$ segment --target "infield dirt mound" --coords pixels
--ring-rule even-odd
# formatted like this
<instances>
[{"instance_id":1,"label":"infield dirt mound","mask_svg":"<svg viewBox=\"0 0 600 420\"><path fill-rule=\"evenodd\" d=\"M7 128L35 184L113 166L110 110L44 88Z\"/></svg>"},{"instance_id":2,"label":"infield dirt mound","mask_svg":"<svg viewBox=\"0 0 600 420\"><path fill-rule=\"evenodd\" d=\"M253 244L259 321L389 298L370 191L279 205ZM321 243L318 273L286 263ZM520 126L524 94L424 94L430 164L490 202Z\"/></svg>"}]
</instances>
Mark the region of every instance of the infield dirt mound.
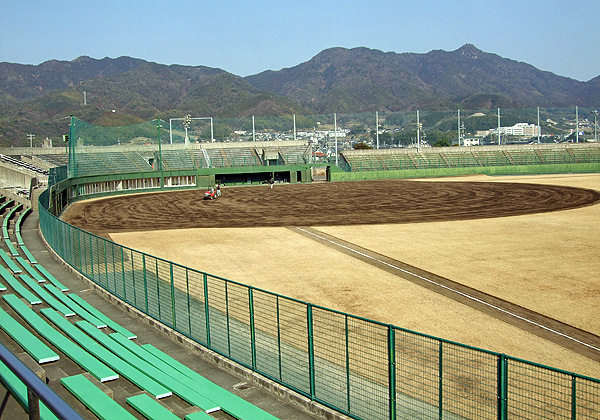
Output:
<instances>
[{"instance_id":1,"label":"infield dirt mound","mask_svg":"<svg viewBox=\"0 0 600 420\"><path fill-rule=\"evenodd\" d=\"M310 184L276 185L272 190L268 187L232 187L223 189L223 196L217 200L204 201L202 190L193 190L120 196L73 204L64 215L65 221L95 234L105 236L110 233L155 230L212 227L261 227L415 223L424 222L478 219L511 216L571 209L593 204L600 201L600 193L593 190L563 186L513 183L459 182L420 182L401 180L365 181Z\"/></svg>"}]
</instances>

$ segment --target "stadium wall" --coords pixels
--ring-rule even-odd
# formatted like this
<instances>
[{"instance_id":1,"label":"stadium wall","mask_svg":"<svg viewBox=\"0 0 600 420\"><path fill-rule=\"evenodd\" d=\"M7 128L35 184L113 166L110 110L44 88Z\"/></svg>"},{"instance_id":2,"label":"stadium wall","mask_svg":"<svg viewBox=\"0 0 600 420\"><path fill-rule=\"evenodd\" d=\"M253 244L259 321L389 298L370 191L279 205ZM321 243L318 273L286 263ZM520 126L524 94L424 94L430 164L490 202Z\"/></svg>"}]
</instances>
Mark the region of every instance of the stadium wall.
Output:
<instances>
[{"instance_id":1,"label":"stadium wall","mask_svg":"<svg viewBox=\"0 0 600 420\"><path fill-rule=\"evenodd\" d=\"M304 397L306 401L319 403L356 419L390 420L415 418L432 419L595 418L600 410L600 380L586 377L351 315L279 295L199 271L122 246L65 223L57 217L69 203L81 198L71 194L82 182L86 185L105 182L93 178L64 180L52 186L39 198L40 232L53 251L75 271L122 302L134 308L151 320L240 365L257 375L275 382ZM99 195L119 192L107 191Z\"/></svg>"},{"instance_id":2,"label":"stadium wall","mask_svg":"<svg viewBox=\"0 0 600 420\"><path fill-rule=\"evenodd\" d=\"M440 177L459 176L480 174L491 175L522 175L545 174L588 173L593 173L600 172L600 163L576 163L570 164L565 164L523 165L501 166L473 167L439 168L425 169L387 170L352 172L336 171L331 173L331 181L367 180L374 179L411 178Z\"/></svg>"}]
</instances>

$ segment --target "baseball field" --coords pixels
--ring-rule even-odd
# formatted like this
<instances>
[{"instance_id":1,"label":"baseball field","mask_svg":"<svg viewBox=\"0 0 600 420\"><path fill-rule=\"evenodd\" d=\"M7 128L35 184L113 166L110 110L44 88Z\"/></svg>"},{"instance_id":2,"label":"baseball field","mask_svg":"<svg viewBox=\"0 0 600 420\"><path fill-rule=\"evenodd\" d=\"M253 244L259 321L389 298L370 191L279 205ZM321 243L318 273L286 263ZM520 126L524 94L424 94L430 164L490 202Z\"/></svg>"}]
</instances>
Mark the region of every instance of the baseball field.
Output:
<instances>
[{"instance_id":1,"label":"baseball field","mask_svg":"<svg viewBox=\"0 0 600 420\"><path fill-rule=\"evenodd\" d=\"M366 181L304 184L277 184L273 186L223 187L223 196L216 200L202 200L203 191L196 190L120 196L79 202L70 206L63 218L70 223L134 249L219 276L332 309L589 376L600 378L600 258L600 174L494 177L478 176L447 179Z\"/></svg>"}]
</instances>

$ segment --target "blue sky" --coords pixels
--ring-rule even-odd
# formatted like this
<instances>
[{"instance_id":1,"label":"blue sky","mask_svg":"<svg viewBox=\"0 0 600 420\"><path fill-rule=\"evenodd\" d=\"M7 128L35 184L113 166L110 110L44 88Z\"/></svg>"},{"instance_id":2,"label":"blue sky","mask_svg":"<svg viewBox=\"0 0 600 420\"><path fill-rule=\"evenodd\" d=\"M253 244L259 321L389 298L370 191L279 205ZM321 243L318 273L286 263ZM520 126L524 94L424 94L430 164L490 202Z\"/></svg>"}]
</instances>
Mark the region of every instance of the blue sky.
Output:
<instances>
[{"instance_id":1,"label":"blue sky","mask_svg":"<svg viewBox=\"0 0 600 420\"><path fill-rule=\"evenodd\" d=\"M50 59L71 60L83 55L95 58L129 56L166 64L201 65L220 68L241 76L293 66L309 60L325 48L362 46L385 51L424 53L436 49L452 51L469 42L484 51L531 64L540 69L584 81L600 75L600 0L585 0L574 2L547 0L522 0L372 1L350 0L343 1L315 0L294 1L182 0L159 1L151 0L92 1L88 0L0 0L0 61L35 65Z\"/></svg>"}]
</instances>

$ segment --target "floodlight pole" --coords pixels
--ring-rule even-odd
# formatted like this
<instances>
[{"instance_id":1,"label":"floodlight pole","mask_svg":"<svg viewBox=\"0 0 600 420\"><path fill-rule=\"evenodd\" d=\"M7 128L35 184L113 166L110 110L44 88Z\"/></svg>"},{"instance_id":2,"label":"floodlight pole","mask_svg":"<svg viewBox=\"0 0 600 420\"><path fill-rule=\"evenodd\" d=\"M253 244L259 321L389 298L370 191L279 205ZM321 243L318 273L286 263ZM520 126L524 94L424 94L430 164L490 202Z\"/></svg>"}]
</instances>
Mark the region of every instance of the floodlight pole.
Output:
<instances>
[{"instance_id":1,"label":"floodlight pole","mask_svg":"<svg viewBox=\"0 0 600 420\"><path fill-rule=\"evenodd\" d=\"M578 110L578 106L576 106L576 142L579 143L579 125Z\"/></svg>"},{"instance_id":2,"label":"floodlight pole","mask_svg":"<svg viewBox=\"0 0 600 420\"><path fill-rule=\"evenodd\" d=\"M296 116L294 113L293 118L293 137L294 141L297 139L296 134Z\"/></svg>"},{"instance_id":3,"label":"floodlight pole","mask_svg":"<svg viewBox=\"0 0 600 420\"><path fill-rule=\"evenodd\" d=\"M419 110L417 110L417 153L420 153L420 125L419 114Z\"/></svg>"},{"instance_id":4,"label":"floodlight pole","mask_svg":"<svg viewBox=\"0 0 600 420\"><path fill-rule=\"evenodd\" d=\"M252 116L252 135L253 141L256 141L255 136L255 118L256 117Z\"/></svg>"},{"instance_id":5,"label":"floodlight pole","mask_svg":"<svg viewBox=\"0 0 600 420\"><path fill-rule=\"evenodd\" d=\"M599 113L597 110L592 111L592 112L594 115L594 136L595 142L598 142L597 131L597 117Z\"/></svg>"},{"instance_id":6,"label":"floodlight pole","mask_svg":"<svg viewBox=\"0 0 600 420\"><path fill-rule=\"evenodd\" d=\"M211 127L211 143L215 142L214 141L214 134L213 123L213 119L214 118L210 117Z\"/></svg>"},{"instance_id":7,"label":"floodlight pole","mask_svg":"<svg viewBox=\"0 0 600 420\"><path fill-rule=\"evenodd\" d=\"M500 108L498 108L498 145L501 145L501 125Z\"/></svg>"},{"instance_id":8,"label":"floodlight pole","mask_svg":"<svg viewBox=\"0 0 600 420\"><path fill-rule=\"evenodd\" d=\"M376 148L379 149L379 128L378 115L378 111L376 111Z\"/></svg>"},{"instance_id":9,"label":"floodlight pole","mask_svg":"<svg viewBox=\"0 0 600 420\"><path fill-rule=\"evenodd\" d=\"M458 146L461 146L461 130L460 113L460 109L458 109L458 119L457 123L458 131Z\"/></svg>"},{"instance_id":10,"label":"floodlight pole","mask_svg":"<svg viewBox=\"0 0 600 420\"><path fill-rule=\"evenodd\" d=\"M537 129L538 139L538 144L540 144L541 129L540 120L540 109L541 108L537 107L537 121L538 125Z\"/></svg>"},{"instance_id":11,"label":"floodlight pole","mask_svg":"<svg viewBox=\"0 0 600 420\"><path fill-rule=\"evenodd\" d=\"M334 113L334 127L335 145L336 164L337 167L338 165L338 152L337 133L337 126L336 113Z\"/></svg>"},{"instance_id":12,"label":"floodlight pole","mask_svg":"<svg viewBox=\"0 0 600 420\"><path fill-rule=\"evenodd\" d=\"M162 171L162 158L161 143L161 139L160 130L162 127L160 117L158 120L157 130L158 128L158 139L159 151L159 155L158 170L161 171Z\"/></svg>"}]
</instances>

